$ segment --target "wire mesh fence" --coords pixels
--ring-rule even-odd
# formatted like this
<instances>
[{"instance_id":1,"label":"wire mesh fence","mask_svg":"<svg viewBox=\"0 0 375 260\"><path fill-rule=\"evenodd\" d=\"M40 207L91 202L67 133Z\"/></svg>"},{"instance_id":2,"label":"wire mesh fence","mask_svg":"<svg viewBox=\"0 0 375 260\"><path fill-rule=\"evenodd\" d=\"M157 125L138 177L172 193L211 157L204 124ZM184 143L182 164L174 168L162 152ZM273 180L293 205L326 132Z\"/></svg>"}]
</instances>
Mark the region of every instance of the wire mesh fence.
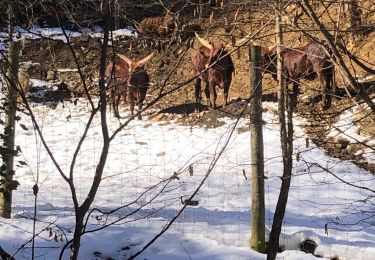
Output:
<instances>
[{"instance_id":1,"label":"wire mesh fence","mask_svg":"<svg viewBox=\"0 0 375 260\"><path fill-rule=\"evenodd\" d=\"M177 214L184 204L191 203L172 226L170 231L182 233L186 239L212 239L223 245L247 247L250 229L250 195L251 191L250 166L250 138L247 129L250 120L242 118L237 126L233 118L220 118L222 126L215 128L193 124L183 125L174 120L154 120L147 118L142 121L132 121L112 140L100 187L96 195L88 220L90 231L111 225L157 228L162 228ZM17 144L23 152L16 158L17 166L15 178L22 184L14 194L14 216L18 218L33 218L35 208L38 220L44 227L74 216L71 188L60 174L72 179L80 203L87 197L93 180L103 145L100 118L94 117L92 126L84 133L91 110L86 98L80 98L77 104L66 102L54 106L31 103L45 141L51 151L49 155L28 116L23 114L17 126ZM364 227L371 234L373 222L373 191L362 187L370 187L374 178L365 171L348 162L329 157L314 144L307 145L306 134L300 127L307 122L302 118L296 118L297 126L295 137L293 178L283 231L284 249L295 249L296 242L309 237L323 240L329 233L337 240L343 239L339 232L347 234L343 247L349 248L350 238L353 234L361 239L358 245L362 246L367 243L367 233L351 233ZM273 27L272 16L274 9L270 1L232 1L226 10L232 10L232 16L227 16L218 1L192 1L195 5L192 9L180 11L197 15L210 36L230 42L230 38L243 36L263 26L269 21L269 28ZM267 112L265 116L266 227L270 230L282 174L282 161L279 142L279 132L274 104L265 104ZM242 93L248 93L241 79L248 76L247 57L233 52L236 67L241 67L237 72L233 88L241 89ZM109 128L112 133L126 119L118 120L108 113ZM173 61L172 53L182 50L170 48L167 56L160 55L157 65ZM329 6L320 9L320 15L327 14L330 5L338 15L340 3L329 1ZM258 37L263 43L269 44L274 36L270 28L265 34ZM287 37L287 41L294 44L301 39L301 32ZM152 67L153 77L168 75L163 69ZM186 65L175 74L176 82L187 75L180 72L190 68ZM153 13L142 13L144 17L164 14L166 10L159 6L160 10ZM250 9L264 14L268 19L251 17ZM72 163L80 138L85 134L86 138ZM232 104L241 100L238 93L233 91ZM37 199L33 194L33 187L36 183L40 187ZM208 175L207 179L192 200L188 200ZM191 101L193 94L189 89L185 94L185 99ZM301 24L306 27L312 25L303 17ZM124 44L129 51L133 46L128 39ZM220 154L220 158L211 172L210 168ZM366 249L362 250L361 259L366 259ZM347 249L346 255L349 259L354 253ZM54 157L60 168L60 173L50 155ZM321 251L332 250L325 244ZM167 101L159 105L163 108L169 105ZM212 14L218 20L211 24ZM206 2L215 2L209 9ZM371 10L366 8L365 13L370 16ZM123 109L120 114L130 115ZM117 10L126 13L129 9ZM135 24L141 21L140 14ZM297 33L289 28L288 33ZM225 31L229 26L234 30ZM231 135L232 127L235 134ZM235 16L237 10L240 16Z\"/></svg>"}]
</instances>

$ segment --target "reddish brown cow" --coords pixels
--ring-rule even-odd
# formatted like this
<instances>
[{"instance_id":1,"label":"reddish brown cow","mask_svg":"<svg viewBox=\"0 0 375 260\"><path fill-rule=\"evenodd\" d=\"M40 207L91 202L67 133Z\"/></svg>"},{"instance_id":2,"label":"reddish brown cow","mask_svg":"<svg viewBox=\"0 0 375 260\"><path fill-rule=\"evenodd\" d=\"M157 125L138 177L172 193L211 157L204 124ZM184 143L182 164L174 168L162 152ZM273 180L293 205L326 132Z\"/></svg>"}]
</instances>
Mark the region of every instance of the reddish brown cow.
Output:
<instances>
[{"instance_id":1,"label":"reddish brown cow","mask_svg":"<svg viewBox=\"0 0 375 260\"><path fill-rule=\"evenodd\" d=\"M313 80L317 78L319 79L322 93L322 103L324 108L329 108L331 105L331 97L333 86L333 66L322 45L315 41L311 41L305 46L293 49L287 49L282 52L284 61L283 68L283 72L286 77L286 83L293 83L293 90L296 94L299 91L300 79ZM275 80L277 80L276 73L276 53L272 51L275 48L271 48L271 50L267 51L264 54L266 68L265 72L271 73Z\"/></svg>"},{"instance_id":2,"label":"reddish brown cow","mask_svg":"<svg viewBox=\"0 0 375 260\"><path fill-rule=\"evenodd\" d=\"M216 90L216 86L218 86L224 90L224 106L226 106L228 102L228 94L234 70L234 64L229 54L223 45L216 45L205 40L196 35L198 40L203 46L200 47L198 51L192 58L192 65L196 76L199 75L196 79L195 86L195 97L197 105L200 103L201 83L202 79L206 83L205 92L206 97L210 105L210 109L215 109L217 96Z\"/></svg>"},{"instance_id":3,"label":"reddish brown cow","mask_svg":"<svg viewBox=\"0 0 375 260\"><path fill-rule=\"evenodd\" d=\"M122 97L125 97L126 101L130 103L131 116L134 116L134 104L138 104L138 111L142 109L143 104L149 85L149 76L145 68L146 63L152 58L153 53L138 61L135 61L122 54L116 54L121 60L114 62L116 63L111 62L106 69L106 76L109 80L109 94L114 112L115 117L120 118L118 107ZM137 117L141 120L141 114Z\"/></svg>"}]
</instances>

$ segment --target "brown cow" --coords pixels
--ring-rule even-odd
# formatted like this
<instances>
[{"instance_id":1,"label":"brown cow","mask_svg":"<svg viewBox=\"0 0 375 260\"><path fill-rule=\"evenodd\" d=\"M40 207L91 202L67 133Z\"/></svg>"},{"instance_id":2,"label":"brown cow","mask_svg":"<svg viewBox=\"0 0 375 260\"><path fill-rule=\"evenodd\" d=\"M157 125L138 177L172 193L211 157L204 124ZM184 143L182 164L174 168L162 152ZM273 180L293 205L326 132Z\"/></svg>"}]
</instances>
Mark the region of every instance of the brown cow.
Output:
<instances>
[{"instance_id":1,"label":"brown cow","mask_svg":"<svg viewBox=\"0 0 375 260\"><path fill-rule=\"evenodd\" d=\"M116 54L122 60L115 61L115 63L111 62L106 69L106 77L110 79L109 86L110 91L109 94L114 112L115 117L120 118L118 107L122 96L125 97L126 101L130 103L131 116L134 116L134 104L137 103L139 112L141 110L149 85L149 76L145 68L146 63L152 58L153 54L153 53L138 61L135 61L122 54ZM141 114L137 117L141 120Z\"/></svg>"},{"instance_id":2,"label":"brown cow","mask_svg":"<svg viewBox=\"0 0 375 260\"><path fill-rule=\"evenodd\" d=\"M216 85L224 89L224 106L228 105L228 94L234 70L234 64L229 54L223 45L216 45L205 40L196 35L197 38L202 45L197 52L192 58L192 65L196 76L199 75L196 79L195 86L195 96L197 107L200 103L201 83L202 79L206 83L205 92L206 97L210 105L210 109L215 109L217 96L216 89Z\"/></svg>"},{"instance_id":3,"label":"brown cow","mask_svg":"<svg viewBox=\"0 0 375 260\"><path fill-rule=\"evenodd\" d=\"M322 45L315 41L310 41L306 46L293 49L287 49L282 52L284 62L283 67L283 72L286 77L286 83L293 83L293 91L297 94L299 90L300 80L301 79L313 80L317 78L319 79L322 93L322 100L323 108L329 108L331 105L331 96L333 87L333 67L331 62ZM276 72L276 54L273 50L275 45L263 54L265 61L265 73L272 73L273 78L277 81Z\"/></svg>"},{"instance_id":4,"label":"brown cow","mask_svg":"<svg viewBox=\"0 0 375 260\"><path fill-rule=\"evenodd\" d=\"M169 34L175 29L176 25L177 16L170 12L168 12L163 16L155 17L151 17L143 19L139 24L138 27L139 32L144 34L147 33L153 34L157 34L160 36L165 36Z\"/></svg>"}]
</instances>

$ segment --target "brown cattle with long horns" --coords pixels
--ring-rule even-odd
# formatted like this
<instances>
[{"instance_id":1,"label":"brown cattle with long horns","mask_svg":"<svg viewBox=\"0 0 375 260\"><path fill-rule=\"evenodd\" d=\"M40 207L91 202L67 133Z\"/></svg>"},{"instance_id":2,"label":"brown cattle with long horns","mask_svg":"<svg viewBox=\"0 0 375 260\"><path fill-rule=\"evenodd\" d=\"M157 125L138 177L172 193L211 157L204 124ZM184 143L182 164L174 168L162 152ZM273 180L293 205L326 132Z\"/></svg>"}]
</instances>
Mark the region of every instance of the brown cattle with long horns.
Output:
<instances>
[{"instance_id":1,"label":"brown cattle with long horns","mask_svg":"<svg viewBox=\"0 0 375 260\"><path fill-rule=\"evenodd\" d=\"M294 48L288 48L282 51L283 59L283 73L286 78L286 84L293 83L293 91L297 94L299 90L300 80L302 79L313 80L317 78L319 79L321 88L323 108L328 108L331 106L332 92L334 92L333 79L333 74L334 72L332 63L329 58L322 45L315 41L310 41L308 44L302 47ZM273 46L269 48L263 48L264 51L263 56L265 60L265 73L271 73L274 79L277 80L276 71L277 73L276 64L276 54L274 50L276 46Z\"/></svg>"},{"instance_id":2,"label":"brown cattle with long horns","mask_svg":"<svg viewBox=\"0 0 375 260\"><path fill-rule=\"evenodd\" d=\"M202 45L192 58L192 64L194 71L197 76L195 84L195 98L197 105L200 103L201 85L202 80L206 83L205 92L206 97L209 101L210 109L216 109L216 101L217 97L216 86L224 90L224 106L228 105L228 94L232 79L232 75L234 72L234 64L228 52L223 45L218 45L203 39L197 35L195 36Z\"/></svg>"},{"instance_id":3,"label":"brown cattle with long horns","mask_svg":"<svg viewBox=\"0 0 375 260\"><path fill-rule=\"evenodd\" d=\"M145 66L154 54L153 53L138 61L133 60L122 54L116 54L120 59L107 65L105 74L109 82L109 94L114 112L115 117L120 118L118 107L122 97L124 97L130 104L131 115L134 116L134 105L137 104L139 112L142 108L143 104L150 83L149 76L145 68ZM137 117L141 120L141 114Z\"/></svg>"}]
</instances>

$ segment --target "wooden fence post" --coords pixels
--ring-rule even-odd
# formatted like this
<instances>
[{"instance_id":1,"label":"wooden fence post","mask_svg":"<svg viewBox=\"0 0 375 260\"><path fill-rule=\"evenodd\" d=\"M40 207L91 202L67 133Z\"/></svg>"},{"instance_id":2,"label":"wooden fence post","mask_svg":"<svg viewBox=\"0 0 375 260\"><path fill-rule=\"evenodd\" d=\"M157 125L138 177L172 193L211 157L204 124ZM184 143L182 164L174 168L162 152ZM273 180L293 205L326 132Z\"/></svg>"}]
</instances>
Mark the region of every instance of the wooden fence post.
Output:
<instances>
[{"instance_id":1,"label":"wooden fence post","mask_svg":"<svg viewBox=\"0 0 375 260\"><path fill-rule=\"evenodd\" d=\"M15 134L17 102L17 93L16 88L18 81L19 60L20 44L11 39L9 43L8 64L6 75L6 84L4 87L5 100L3 104L5 109L4 114L4 126L3 149L8 151L2 155L3 165L5 169L0 178L0 216L6 218L11 218L12 198L12 192L18 185L15 184L19 182L13 181L14 169L15 143ZM13 25L9 25L9 37L12 37L13 29Z\"/></svg>"},{"instance_id":2,"label":"wooden fence post","mask_svg":"<svg viewBox=\"0 0 375 260\"><path fill-rule=\"evenodd\" d=\"M251 162L252 182L251 229L250 248L260 252L265 252L265 213L264 190L264 164L263 145L262 122L262 77L260 69L262 60L261 51L261 46L250 46L249 50L250 66L250 128L251 150Z\"/></svg>"}]
</instances>

